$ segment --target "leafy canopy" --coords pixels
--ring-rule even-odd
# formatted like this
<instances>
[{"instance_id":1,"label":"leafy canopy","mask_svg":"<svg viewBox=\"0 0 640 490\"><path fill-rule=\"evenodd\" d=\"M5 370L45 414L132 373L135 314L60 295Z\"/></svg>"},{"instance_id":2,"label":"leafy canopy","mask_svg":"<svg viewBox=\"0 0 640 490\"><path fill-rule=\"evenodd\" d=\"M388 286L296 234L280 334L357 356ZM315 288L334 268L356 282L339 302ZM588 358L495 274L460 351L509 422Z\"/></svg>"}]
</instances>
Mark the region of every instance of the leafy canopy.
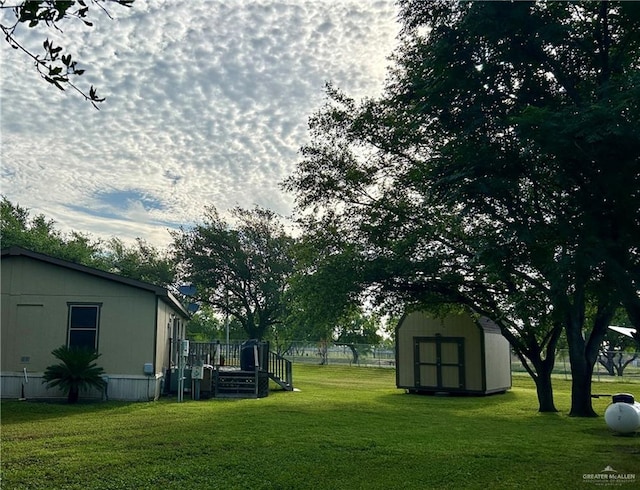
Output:
<instances>
[{"instance_id":1,"label":"leafy canopy","mask_svg":"<svg viewBox=\"0 0 640 490\"><path fill-rule=\"evenodd\" d=\"M638 170L640 141L639 78L640 40L638 4L605 2L439 2L400 1L402 32L385 92L380 98L357 102L329 85L327 105L310 119L311 143L302 149L302 161L284 187L296 193L299 214L309 242L332 244L309 266L312 271L326 270L329 263L348 262L351 286L341 286L348 296L358 289L372 295L381 304L421 308L450 303L461 304L496 320L538 384L542 409L553 409L550 375L554 351L562 329L566 329L575 383L572 415L590 415L590 377L605 328L621 301L632 315L638 304L640 261L636 237L640 235L640 174ZM587 305L593 305L595 312L585 324Z\"/></svg>"},{"instance_id":2,"label":"leafy canopy","mask_svg":"<svg viewBox=\"0 0 640 490\"><path fill-rule=\"evenodd\" d=\"M192 228L173 233L173 247L176 259L180 265L180 280L195 285L197 292L195 298L202 303L208 304L220 313L229 315L239 321L250 338L262 339L271 329L282 322L285 311L284 294L288 279L293 270L292 238L287 235L277 215L272 211L257 207L250 210L235 207L231 212L231 217L236 221L234 225L229 224L218 213L215 207L209 207L206 212L202 223Z\"/></svg>"},{"instance_id":3,"label":"leafy canopy","mask_svg":"<svg viewBox=\"0 0 640 490\"><path fill-rule=\"evenodd\" d=\"M39 54L29 50L20 39L21 35L19 27L25 26L31 29L45 28L62 32L62 27L67 21L76 20L81 22L88 27L93 27L93 22L89 20L91 11L98 10L111 17L106 5L110 3L130 8L135 0L26 0L10 6L0 5L3 14L0 26L6 40L11 47L27 55L33 62L35 68L43 80L63 91L68 86L98 109L98 104L106 100L98 96L95 86L91 85L88 90L80 87L75 79L84 74L85 70L79 67L78 61L48 37L42 43L43 53ZM13 15L9 15L9 10Z\"/></svg>"}]
</instances>

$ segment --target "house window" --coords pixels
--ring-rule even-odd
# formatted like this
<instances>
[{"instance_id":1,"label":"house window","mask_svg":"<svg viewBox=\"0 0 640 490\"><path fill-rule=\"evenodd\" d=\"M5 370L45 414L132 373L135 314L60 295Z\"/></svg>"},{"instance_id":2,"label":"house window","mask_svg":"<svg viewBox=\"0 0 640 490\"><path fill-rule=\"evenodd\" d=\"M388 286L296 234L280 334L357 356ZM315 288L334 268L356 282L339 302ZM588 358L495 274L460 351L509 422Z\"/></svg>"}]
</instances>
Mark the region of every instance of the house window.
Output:
<instances>
[{"instance_id":1,"label":"house window","mask_svg":"<svg viewBox=\"0 0 640 490\"><path fill-rule=\"evenodd\" d=\"M85 304L69 304L69 311L68 347L82 347L94 350L98 350L98 329L100 313L100 305L93 304L89 305Z\"/></svg>"}]
</instances>

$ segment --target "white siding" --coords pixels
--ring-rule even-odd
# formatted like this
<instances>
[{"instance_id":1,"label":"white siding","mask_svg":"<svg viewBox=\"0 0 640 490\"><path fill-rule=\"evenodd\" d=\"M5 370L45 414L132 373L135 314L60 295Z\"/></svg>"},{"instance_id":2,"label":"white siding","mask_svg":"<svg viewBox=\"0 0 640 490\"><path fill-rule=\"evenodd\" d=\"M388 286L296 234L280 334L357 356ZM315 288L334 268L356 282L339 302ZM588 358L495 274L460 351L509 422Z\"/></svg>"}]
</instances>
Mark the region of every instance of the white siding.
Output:
<instances>
[{"instance_id":1,"label":"white siding","mask_svg":"<svg viewBox=\"0 0 640 490\"><path fill-rule=\"evenodd\" d=\"M106 395L95 389L80 392L80 399L103 399L127 401L144 401L157 400L160 395L162 376L154 376L147 377L139 376L126 376L109 377ZM22 397L23 389L25 399L36 398L65 398L66 394L57 388L48 388L44 382L42 373L34 374L28 374L28 382L24 382L24 375L19 373L3 373L0 379L0 396L4 399L17 399Z\"/></svg>"}]
</instances>

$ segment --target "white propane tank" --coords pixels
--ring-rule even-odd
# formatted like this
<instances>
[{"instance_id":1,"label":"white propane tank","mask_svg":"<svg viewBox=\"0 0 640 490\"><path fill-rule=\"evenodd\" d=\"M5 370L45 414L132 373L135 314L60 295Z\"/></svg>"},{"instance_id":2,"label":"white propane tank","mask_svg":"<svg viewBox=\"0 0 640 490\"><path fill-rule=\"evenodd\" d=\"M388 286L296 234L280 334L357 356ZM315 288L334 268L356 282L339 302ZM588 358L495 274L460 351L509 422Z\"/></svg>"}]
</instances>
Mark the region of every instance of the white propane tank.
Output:
<instances>
[{"instance_id":1,"label":"white propane tank","mask_svg":"<svg viewBox=\"0 0 640 490\"><path fill-rule=\"evenodd\" d=\"M620 393L612 396L613 403L608 406L605 412L605 420L609 428L620 433L630 433L640 429L640 403L635 402L633 395L624 393Z\"/></svg>"}]
</instances>

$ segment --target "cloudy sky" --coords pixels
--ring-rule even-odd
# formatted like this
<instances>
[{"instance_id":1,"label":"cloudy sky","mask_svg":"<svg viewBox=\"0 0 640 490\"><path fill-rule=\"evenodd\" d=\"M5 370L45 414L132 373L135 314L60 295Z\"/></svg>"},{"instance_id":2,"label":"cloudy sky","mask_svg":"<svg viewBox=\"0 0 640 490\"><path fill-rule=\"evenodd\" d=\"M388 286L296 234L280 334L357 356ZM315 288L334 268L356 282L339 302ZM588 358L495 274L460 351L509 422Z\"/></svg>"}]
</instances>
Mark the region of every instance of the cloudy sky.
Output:
<instances>
[{"instance_id":1,"label":"cloudy sky","mask_svg":"<svg viewBox=\"0 0 640 490\"><path fill-rule=\"evenodd\" d=\"M288 216L291 212L293 199L279 188L280 183L295 167L299 149L307 140L307 118L323 104L325 82L330 81L355 98L379 94L398 30L394 0L277 0L137 0L132 9L111 6L112 21L94 9L94 28L86 28L78 21L66 23L61 34L51 30L25 29L18 33L25 45L37 50L47 36L65 46L86 70L79 84L96 86L100 95L107 98L98 111L72 92L62 92L41 80L27 58L1 41L1 193L13 202L55 220L59 229L82 231L97 237L143 238L160 247L171 241L167 230L199 221L205 205L215 205L221 213L236 205L246 208L258 205Z\"/></svg>"}]
</instances>

